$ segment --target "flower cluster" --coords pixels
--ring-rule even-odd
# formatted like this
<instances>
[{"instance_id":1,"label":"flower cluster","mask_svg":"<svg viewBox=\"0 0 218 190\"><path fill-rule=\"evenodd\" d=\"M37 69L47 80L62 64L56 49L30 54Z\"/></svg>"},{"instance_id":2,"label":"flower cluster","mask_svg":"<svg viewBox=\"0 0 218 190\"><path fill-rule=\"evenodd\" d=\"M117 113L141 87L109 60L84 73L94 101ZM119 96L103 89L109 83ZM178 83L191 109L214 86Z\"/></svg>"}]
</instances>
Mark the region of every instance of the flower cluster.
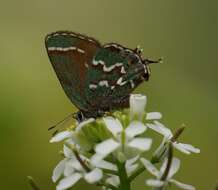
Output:
<instances>
[{"instance_id":1,"label":"flower cluster","mask_svg":"<svg viewBox=\"0 0 218 190\"><path fill-rule=\"evenodd\" d=\"M186 154L197 153L201 151L191 145L178 142L178 138L184 129L183 127L177 130L175 135L159 121L162 116L160 112L153 112L147 113L145 110L147 100L146 96L136 94L130 95L130 109L120 111L116 111L105 117L96 119L91 118L79 123L74 124L66 130L55 135L49 142L63 142L63 158L54 169L52 179L57 184L56 189L61 190L67 189L83 178L87 183L94 184L108 190L119 190L130 189L130 183L140 174L146 170L156 177L155 178L146 180L146 184L157 189L164 189L170 184L174 184L182 189L191 190L196 189L192 186L177 181L171 178L178 171L180 164L180 159L173 157L173 149L176 149ZM163 141L153 154L152 159L145 158L145 152L150 150L152 143L152 139L146 136L146 130L151 130L155 131L163 136ZM163 163L159 171L156 167L155 163Z\"/></svg>"}]
</instances>

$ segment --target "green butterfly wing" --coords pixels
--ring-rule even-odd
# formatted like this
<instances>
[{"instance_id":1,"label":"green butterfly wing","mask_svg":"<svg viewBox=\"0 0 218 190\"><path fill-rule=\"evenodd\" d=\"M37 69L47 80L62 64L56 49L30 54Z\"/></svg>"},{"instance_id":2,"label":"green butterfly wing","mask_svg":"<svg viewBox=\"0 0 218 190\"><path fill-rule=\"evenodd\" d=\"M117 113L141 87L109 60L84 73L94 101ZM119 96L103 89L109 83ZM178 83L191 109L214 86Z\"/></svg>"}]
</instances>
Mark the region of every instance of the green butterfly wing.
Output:
<instances>
[{"instance_id":1,"label":"green butterfly wing","mask_svg":"<svg viewBox=\"0 0 218 190\"><path fill-rule=\"evenodd\" d=\"M92 61L91 65L91 69L88 70L85 90L86 96L92 106L93 107L97 107L102 110L110 110L116 108L127 107L129 102L128 103L129 93L134 90L131 87L131 83L128 82L128 80L123 80L126 78L129 61L129 58L122 54L121 50L110 46L105 45L105 46L99 49L96 53ZM120 48L121 46L116 45Z\"/></svg>"},{"instance_id":2,"label":"green butterfly wing","mask_svg":"<svg viewBox=\"0 0 218 190\"><path fill-rule=\"evenodd\" d=\"M65 92L68 97L75 106L81 110L86 111L90 109L90 105L86 98L85 91L85 87L88 68L91 61L96 53L100 48L100 44L95 40L86 36L71 32L61 31L47 35L45 42L46 47L47 51L50 61L59 80L61 85Z\"/></svg>"}]
</instances>

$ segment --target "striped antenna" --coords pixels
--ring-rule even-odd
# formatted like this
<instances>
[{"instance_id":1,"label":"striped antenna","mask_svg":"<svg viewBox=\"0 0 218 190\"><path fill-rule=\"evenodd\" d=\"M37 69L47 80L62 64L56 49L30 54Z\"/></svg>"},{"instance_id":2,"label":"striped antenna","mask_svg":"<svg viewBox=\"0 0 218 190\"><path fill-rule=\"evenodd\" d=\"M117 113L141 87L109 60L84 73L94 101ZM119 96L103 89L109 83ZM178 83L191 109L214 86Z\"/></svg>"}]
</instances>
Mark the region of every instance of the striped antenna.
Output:
<instances>
[{"instance_id":1,"label":"striped antenna","mask_svg":"<svg viewBox=\"0 0 218 190\"><path fill-rule=\"evenodd\" d=\"M76 118L76 113L72 113L70 114L65 117L65 118L58 122L54 125L48 128L48 130L51 130L62 124L71 118L77 119Z\"/></svg>"}]
</instances>

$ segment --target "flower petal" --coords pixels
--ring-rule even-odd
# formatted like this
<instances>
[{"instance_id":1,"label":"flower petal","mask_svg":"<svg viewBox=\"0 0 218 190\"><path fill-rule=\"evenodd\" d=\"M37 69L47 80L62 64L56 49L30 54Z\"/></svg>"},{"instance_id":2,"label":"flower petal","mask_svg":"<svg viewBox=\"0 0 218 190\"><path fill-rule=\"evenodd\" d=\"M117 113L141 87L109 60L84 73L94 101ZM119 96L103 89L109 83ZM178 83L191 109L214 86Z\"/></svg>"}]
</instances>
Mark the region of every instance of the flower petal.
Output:
<instances>
[{"instance_id":1,"label":"flower petal","mask_svg":"<svg viewBox=\"0 0 218 190\"><path fill-rule=\"evenodd\" d=\"M132 173L133 172L138 168L139 164L138 163L134 163L139 159L139 155L136 156L130 159L126 160L125 167L127 171L127 175L130 176Z\"/></svg>"},{"instance_id":2,"label":"flower petal","mask_svg":"<svg viewBox=\"0 0 218 190\"><path fill-rule=\"evenodd\" d=\"M117 149L117 148L121 145L112 139L109 139L102 142L103 143L97 144L97 146L95 148L96 153L103 155L108 155Z\"/></svg>"},{"instance_id":3,"label":"flower petal","mask_svg":"<svg viewBox=\"0 0 218 190\"><path fill-rule=\"evenodd\" d=\"M81 130L84 126L95 121L95 119L94 118L90 118L80 123L79 124L76 128L76 132L77 131Z\"/></svg>"},{"instance_id":4,"label":"flower petal","mask_svg":"<svg viewBox=\"0 0 218 190\"><path fill-rule=\"evenodd\" d=\"M117 171L118 170L116 165L104 160L102 160L98 161L95 165L97 167L102 169L106 169L114 171Z\"/></svg>"},{"instance_id":5,"label":"flower petal","mask_svg":"<svg viewBox=\"0 0 218 190\"><path fill-rule=\"evenodd\" d=\"M172 143L174 148L186 154L190 154L190 152L184 148L181 144L182 143L173 142L175 143Z\"/></svg>"},{"instance_id":6,"label":"flower petal","mask_svg":"<svg viewBox=\"0 0 218 190\"><path fill-rule=\"evenodd\" d=\"M51 138L50 143L59 142L67 138L70 138L71 137L73 133L72 132L67 130L68 131L63 131L57 134L53 137Z\"/></svg>"},{"instance_id":7,"label":"flower petal","mask_svg":"<svg viewBox=\"0 0 218 190\"><path fill-rule=\"evenodd\" d=\"M167 166L168 158L165 158L162 164L160 169L159 178L161 178L165 171Z\"/></svg>"},{"instance_id":8,"label":"flower petal","mask_svg":"<svg viewBox=\"0 0 218 190\"><path fill-rule=\"evenodd\" d=\"M91 184L96 182L102 179L103 175L102 170L98 168L96 168L90 172L86 174L85 175L84 177L87 182Z\"/></svg>"},{"instance_id":9,"label":"flower petal","mask_svg":"<svg viewBox=\"0 0 218 190\"><path fill-rule=\"evenodd\" d=\"M173 178L171 177L179 170L180 166L180 161L179 159L174 157L172 160L171 166L168 174L167 179ZM160 172L162 176L165 171L167 166L167 164L168 160L167 157L161 167Z\"/></svg>"},{"instance_id":10,"label":"flower petal","mask_svg":"<svg viewBox=\"0 0 218 190\"><path fill-rule=\"evenodd\" d=\"M74 157L74 155L72 151L69 147L64 144L63 150L64 154L64 155L66 158L70 158Z\"/></svg>"},{"instance_id":11,"label":"flower petal","mask_svg":"<svg viewBox=\"0 0 218 190\"><path fill-rule=\"evenodd\" d=\"M63 173L65 168L65 164L67 160L68 159L64 159L60 161L53 171L52 180L54 182L56 182L60 177Z\"/></svg>"},{"instance_id":12,"label":"flower petal","mask_svg":"<svg viewBox=\"0 0 218 190\"><path fill-rule=\"evenodd\" d=\"M92 156L90 161L92 165L97 167L97 166L99 163L100 162L107 156L100 154L97 153Z\"/></svg>"},{"instance_id":13,"label":"flower petal","mask_svg":"<svg viewBox=\"0 0 218 190\"><path fill-rule=\"evenodd\" d=\"M176 180L172 179L168 181L172 182L170 183L173 183L178 187L182 189L189 190L195 190L195 187L191 185L182 183Z\"/></svg>"},{"instance_id":14,"label":"flower petal","mask_svg":"<svg viewBox=\"0 0 218 190\"><path fill-rule=\"evenodd\" d=\"M164 185L164 181L163 181L156 179L148 179L147 181L146 179L146 183L148 186L157 187L162 187Z\"/></svg>"},{"instance_id":15,"label":"flower petal","mask_svg":"<svg viewBox=\"0 0 218 190\"><path fill-rule=\"evenodd\" d=\"M180 160L179 159L174 157L172 161L172 163L169 171L168 178L169 179L176 173L177 173L180 167Z\"/></svg>"},{"instance_id":16,"label":"flower petal","mask_svg":"<svg viewBox=\"0 0 218 190\"><path fill-rule=\"evenodd\" d=\"M167 155L168 150L167 152L167 150L169 146L168 143L165 142L169 141L164 137L161 143L158 148L157 148L153 154L153 158L155 161L159 161L164 159Z\"/></svg>"},{"instance_id":17,"label":"flower petal","mask_svg":"<svg viewBox=\"0 0 218 190\"><path fill-rule=\"evenodd\" d=\"M147 128L143 123L136 121L132 121L129 125L125 130L127 136L131 138L135 137L136 136L145 132Z\"/></svg>"},{"instance_id":18,"label":"flower petal","mask_svg":"<svg viewBox=\"0 0 218 190\"><path fill-rule=\"evenodd\" d=\"M148 138L135 138L127 144L129 145L127 146L131 146L130 147L138 149L142 151L146 151L150 149L152 143L152 139Z\"/></svg>"},{"instance_id":19,"label":"flower petal","mask_svg":"<svg viewBox=\"0 0 218 190\"><path fill-rule=\"evenodd\" d=\"M106 179L106 183L110 184L116 187L118 187L120 183L119 177L114 175Z\"/></svg>"},{"instance_id":20,"label":"flower petal","mask_svg":"<svg viewBox=\"0 0 218 190\"><path fill-rule=\"evenodd\" d=\"M157 177L159 177L160 173L154 165L149 161L144 158L141 158L140 160L147 170L153 175Z\"/></svg>"},{"instance_id":21,"label":"flower petal","mask_svg":"<svg viewBox=\"0 0 218 190\"><path fill-rule=\"evenodd\" d=\"M74 173L74 174L61 180L57 186L56 185L56 190L65 190L74 185L78 180L82 178L82 175L79 173Z\"/></svg>"},{"instance_id":22,"label":"flower petal","mask_svg":"<svg viewBox=\"0 0 218 190\"><path fill-rule=\"evenodd\" d=\"M158 120L162 118L162 114L159 112L149 112L151 113L147 113L146 116L146 120Z\"/></svg>"},{"instance_id":23,"label":"flower petal","mask_svg":"<svg viewBox=\"0 0 218 190\"><path fill-rule=\"evenodd\" d=\"M131 94L130 99L130 116L132 119L136 119L141 121L144 113L145 108L147 101L147 97L143 95L139 94Z\"/></svg>"},{"instance_id":24,"label":"flower petal","mask_svg":"<svg viewBox=\"0 0 218 190\"><path fill-rule=\"evenodd\" d=\"M64 172L63 171L64 175L65 176L67 176L65 177L72 175L75 170L74 169L72 165L68 162L66 162Z\"/></svg>"},{"instance_id":25,"label":"flower petal","mask_svg":"<svg viewBox=\"0 0 218 190\"><path fill-rule=\"evenodd\" d=\"M168 139L172 138L173 134L172 134L171 130L166 127L161 123L157 121L154 121L154 124L150 123L146 124L149 128L159 133L160 134L164 135L163 136L168 138Z\"/></svg>"},{"instance_id":26,"label":"flower petal","mask_svg":"<svg viewBox=\"0 0 218 190\"><path fill-rule=\"evenodd\" d=\"M119 120L112 117L104 117L103 119L108 130L116 137L117 135L118 134L122 132L123 130L122 124L121 124Z\"/></svg>"},{"instance_id":27,"label":"flower petal","mask_svg":"<svg viewBox=\"0 0 218 190\"><path fill-rule=\"evenodd\" d=\"M190 152L196 153L200 153L200 149L196 148L193 146L189 144L179 143L173 143L174 147L181 151L182 152L188 154L192 153Z\"/></svg>"},{"instance_id":28,"label":"flower petal","mask_svg":"<svg viewBox=\"0 0 218 190\"><path fill-rule=\"evenodd\" d=\"M138 155L126 161L126 166L129 166L133 164L138 160L140 156Z\"/></svg>"},{"instance_id":29,"label":"flower petal","mask_svg":"<svg viewBox=\"0 0 218 190\"><path fill-rule=\"evenodd\" d=\"M73 146L77 146L76 142L75 144L74 134L74 132L71 137L72 138L69 138L65 140L65 144L72 145Z\"/></svg>"},{"instance_id":30,"label":"flower petal","mask_svg":"<svg viewBox=\"0 0 218 190\"><path fill-rule=\"evenodd\" d=\"M131 176L132 173L138 168L139 164L134 164L130 165L126 165L126 169L128 177Z\"/></svg>"},{"instance_id":31,"label":"flower petal","mask_svg":"<svg viewBox=\"0 0 218 190\"><path fill-rule=\"evenodd\" d=\"M199 149L195 147L190 144L179 143L182 144L183 147L187 150L194 153L200 153L200 149Z\"/></svg>"},{"instance_id":32,"label":"flower petal","mask_svg":"<svg viewBox=\"0 0 218 190\"><path fill-rule=\"evenodd\" d=\"M80 163L79 162L79 161L73 158L74 159L72 159L67 162L69 166L73 167L75 170L79 171L83 171L84 170Z\"/></svg>"}]
</instances>

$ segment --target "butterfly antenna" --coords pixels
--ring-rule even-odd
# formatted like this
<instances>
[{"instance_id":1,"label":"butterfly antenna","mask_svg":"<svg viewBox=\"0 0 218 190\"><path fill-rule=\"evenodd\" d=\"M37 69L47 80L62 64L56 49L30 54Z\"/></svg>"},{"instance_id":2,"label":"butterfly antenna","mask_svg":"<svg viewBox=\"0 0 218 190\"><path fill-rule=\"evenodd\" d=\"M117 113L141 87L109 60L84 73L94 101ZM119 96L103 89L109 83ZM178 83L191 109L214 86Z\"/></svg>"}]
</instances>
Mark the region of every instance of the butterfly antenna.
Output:
<instances>
[{"instance_id":1,"label":"butterfly antenna","mask_svg":"<svg viewBox=\"0 0 218 190\"><path fill-rule=\"evenodd\" d=\"M159 63L163 63L163 58L159 58L158 60L154 60L146 59L144 61L145 64L150 65L148 64Z\"/></svg>"},{"instance_id":2,"label":"butterfly antenna","mask_svg":"<svg viewBox=\"0 0 218 190\"><path fill-rule=\"evenodd\" d=\"M75 117L75 113L72 113L67 116L62 120L58 122L54 125L48 128L48 130L51 130L55 128L59 125L63 123L67 120L72 117L74 118Z\"/></svg>"}]
</instances>

